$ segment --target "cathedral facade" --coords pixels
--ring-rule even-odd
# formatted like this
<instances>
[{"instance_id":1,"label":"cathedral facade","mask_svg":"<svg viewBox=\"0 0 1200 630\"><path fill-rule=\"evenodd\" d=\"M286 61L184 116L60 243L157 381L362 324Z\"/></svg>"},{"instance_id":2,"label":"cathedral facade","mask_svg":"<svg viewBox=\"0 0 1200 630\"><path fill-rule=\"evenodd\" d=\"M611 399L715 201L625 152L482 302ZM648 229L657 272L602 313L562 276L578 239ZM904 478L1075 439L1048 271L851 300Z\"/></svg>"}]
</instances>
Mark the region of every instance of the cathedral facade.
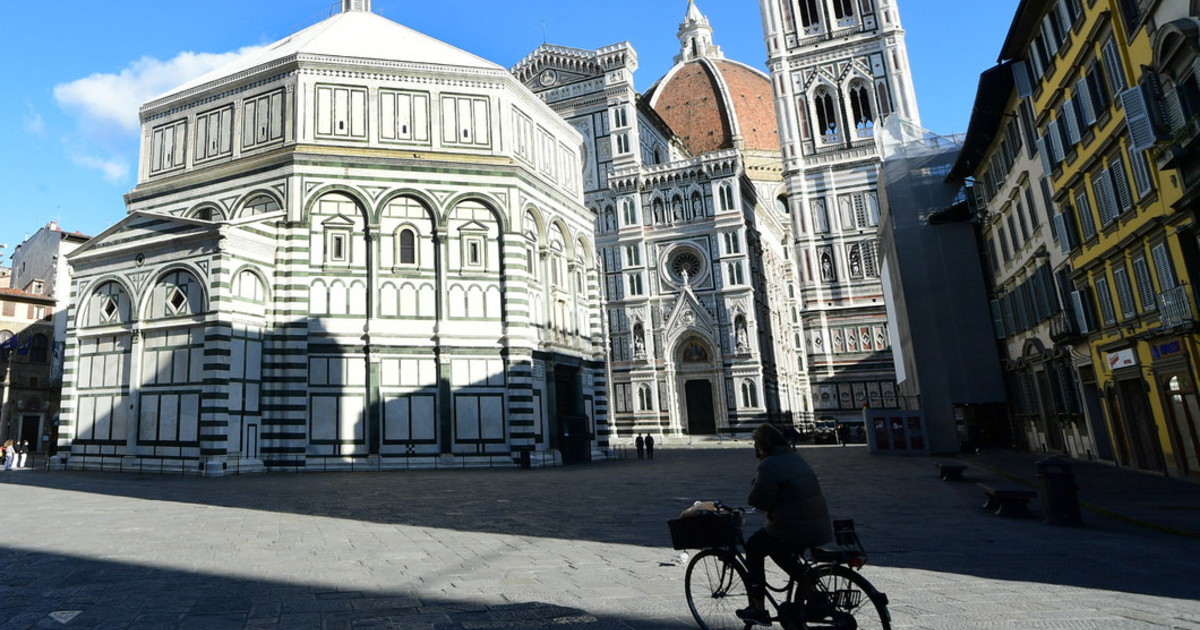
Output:
<instances>
[{"instance_id":1,"label":"cathedral facade","mask_svg":"<svg viewBox=\"0 0 1200 630\"><path fill-rule=\"evenodd\" d=\"M671 70L643 95L633 86L638 54L627 42L592 51L545 44L516 65L512 71L583 135L585 203L596 216L595 237L606 304L605 330L610 360L610 414L616 434L702 435L746 432L765 420L790 424L803 414L810 395L805 388L800 330L793 283L792 238L769 78L763 72L725 58L713 39L712 27L692 1L678 32L680 51Z\"/></svg>"},{"instance_id":2,"label":"cathedral facade","mask_svg":"<svg viewBox=\"0 0 1200 630\"><path fill-rule=\"evenodd\" d=\"M370 13L370 0L344 0L343 12L143 105L139 182L127 196L128 216L71 255L74 279L59 447L63 465L72 468L197 470L209 474L268 467L322 469L500 465L587 460L608 442L604 325L592 214L584 203L580 135L503 68Z\"/></svg>"},{"instance_id":3,"label":"cathedral facade","mask_svg":"<svg viewBox=\"0 0 1200 630\"><path fill-rule=\"evenodd\" d=\"M897 116L917 126L920 122L896 0L760 0L776 103L786 183L794 233L799 298L814 412L817 417L850 423L861 422L862 407L898 407L904 404L893 362L894 331L890 329L881 274L884 268L878 250L880 153L875 140L875 127L886 116Z\"/></svg>"}]
</instances>

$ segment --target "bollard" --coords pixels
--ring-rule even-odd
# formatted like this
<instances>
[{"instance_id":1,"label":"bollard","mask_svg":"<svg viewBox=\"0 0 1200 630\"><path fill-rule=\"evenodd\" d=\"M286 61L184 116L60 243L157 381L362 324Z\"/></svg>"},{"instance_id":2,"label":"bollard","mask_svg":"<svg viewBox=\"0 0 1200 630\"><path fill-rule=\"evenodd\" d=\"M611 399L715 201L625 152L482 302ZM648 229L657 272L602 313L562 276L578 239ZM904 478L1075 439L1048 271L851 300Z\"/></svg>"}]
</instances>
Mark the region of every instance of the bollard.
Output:
<instances>
[{"instance_id":1,"label":"bollard","mask_svg":"<svg viewBox=\"0 0 1200 630\"><path fill-rule=\"evenodd\" d=\"M1082 526L1082 522L1078 498L1071 463L1053 456L1037 462L1037 477L1043 480L1042 500L1045 522L1052 525Z\"/></svg>"}]
</instances>

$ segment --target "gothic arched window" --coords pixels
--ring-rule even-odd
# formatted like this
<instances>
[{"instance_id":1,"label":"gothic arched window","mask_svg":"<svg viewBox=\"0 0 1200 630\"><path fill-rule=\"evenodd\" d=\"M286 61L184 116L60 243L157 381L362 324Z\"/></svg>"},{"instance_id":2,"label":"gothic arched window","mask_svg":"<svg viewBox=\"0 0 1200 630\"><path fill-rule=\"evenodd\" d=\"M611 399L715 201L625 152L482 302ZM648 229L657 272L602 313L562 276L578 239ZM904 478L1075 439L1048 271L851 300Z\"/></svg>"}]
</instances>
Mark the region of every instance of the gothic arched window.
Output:
<instances>
[{"instance_id":1,"label":"gothic arched window","mask_svg":"<svg viewBox=\"0 0 1200 630\"><path fill-rule=\"evenodd\" d=\"M834 95L828 88L822 87L816 92L813 105L816 111L816 118L821 135L826 137L831 136L835 136L839 133L837 112Z\"/></svg>"},{"instance_id":2,"label":"gothic arched window","mask_svg":"<svg viewBox=\"0 0 1200 630\"><path fill-rule=\"evenodd\" d=\"M397 241L397 259L399 264L408 265L413 265L417 264L416 232L411 228L402 228L399 233Z\"/></svg>"},{"instance_id":3,"label":"gothic arched window","mask_svg":"<svg viewBox=\"0 0 1200 630\"><path fill-rule=\"evenodd\" d=\"M850 18L854 16L853 0L833 0L834 12L836 19L841 20L846 18Z\"/></svg>"},{"instance_id":4,"label":"gothic arched window","mask_svg":"<svg viewBox=\"0 0 1200 630\"><path fill-rule=\"evenodd\" d=\"M810 27L819 24L821 20L818 5L818 0L800 0L799 3L801 22L804 27Z\"/></svg>"},{"instance_id":5,"label":"gothic arched window","mask_svg":"<svg viewBox=\"0 0 1200 630\"><path fill-rule=\"evenodd\" d=\"M850 87L849 94L853 119L856 128L862 129L873 126L874 117L872 111L870 93L866 85L860 82L855 82Z\"/></svg>"}]
</instances>

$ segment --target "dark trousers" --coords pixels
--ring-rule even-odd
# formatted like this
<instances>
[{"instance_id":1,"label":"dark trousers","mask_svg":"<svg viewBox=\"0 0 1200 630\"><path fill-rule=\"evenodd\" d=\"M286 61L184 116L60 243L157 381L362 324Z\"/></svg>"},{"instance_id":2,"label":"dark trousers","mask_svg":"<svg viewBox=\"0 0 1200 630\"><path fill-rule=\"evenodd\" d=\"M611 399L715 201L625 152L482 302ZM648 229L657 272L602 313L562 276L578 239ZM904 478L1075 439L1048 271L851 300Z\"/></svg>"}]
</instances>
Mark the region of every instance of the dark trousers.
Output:
<instances>
[{"instance_id":1,"label":"dark trousers","mask_svg":"<svg viewBox=\"0 0 1200 630\"><path fill-rule=\"evenodd\" d=\"M803 569L796 556L802 550L776 538L764 529L760 529L745 542L745 552L749 595L753 597L761 597L765 595L765 560L768 556L781 568L790 575L798 577L803 576Z\"/></svg>"}]
</instances>

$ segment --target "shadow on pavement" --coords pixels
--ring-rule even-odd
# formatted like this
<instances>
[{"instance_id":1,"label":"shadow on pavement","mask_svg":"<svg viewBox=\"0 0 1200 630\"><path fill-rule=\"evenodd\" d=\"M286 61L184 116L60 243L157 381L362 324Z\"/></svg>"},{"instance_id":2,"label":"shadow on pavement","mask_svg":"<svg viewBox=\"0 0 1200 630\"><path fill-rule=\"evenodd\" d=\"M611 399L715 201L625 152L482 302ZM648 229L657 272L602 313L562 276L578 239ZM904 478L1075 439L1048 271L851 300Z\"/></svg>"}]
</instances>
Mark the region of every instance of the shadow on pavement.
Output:
<instances>
[{"instance_id":1,"label":"shadow on pavement","mask_svg":"<svg viewBox=\"0 0 1200 630\"><path fill-rule=\"evenodd\" d=\"M69 491L460 531L661 548L665 558L673 555L665 522L696 499L720 499L731 504L743 504L756 461L748 448L661 449L652 463L634 460L536 471L506 470L300 474L211 479L156 477L70 472L24 474L2 478L3 482ZM820 476L834 518L854 518L875 566L1200 600L1200 583L1194 579L1194 559L1200 552L1200 542L1169 536L1089 515L1083 529L1043 525L1037 505L1034 519L1005 519L986 512L974 483L949 483L938 480L929 458L870 457L864 448L821 447L801 449ZM967 472L972 482L991 474L975 466ZM747 534L759 521L749 520Z\"/></svg>"}]
</instances>

